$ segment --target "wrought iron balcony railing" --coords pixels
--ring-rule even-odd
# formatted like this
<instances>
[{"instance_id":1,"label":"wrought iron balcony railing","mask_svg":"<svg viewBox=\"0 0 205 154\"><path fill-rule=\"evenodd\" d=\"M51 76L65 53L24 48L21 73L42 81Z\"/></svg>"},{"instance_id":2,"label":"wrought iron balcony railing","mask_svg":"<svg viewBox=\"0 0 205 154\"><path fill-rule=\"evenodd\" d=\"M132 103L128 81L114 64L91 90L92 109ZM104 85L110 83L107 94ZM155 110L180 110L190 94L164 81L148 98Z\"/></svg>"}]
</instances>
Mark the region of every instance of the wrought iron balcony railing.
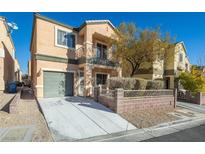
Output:
<instances>
[{"instance_id":1,"label":"wrought iron balcony railing","mask_svg":"<svg viewBox=\"0 0 205 154\"><path fill-rule=\"evenodd\" d=\"M101 65L114 67L118 67L119 65L119 63L117 62L111 61L113 60L99 58L95 57L93 57L88 59L87 58L87 63Z\"/></svg>"},{"instance_id":2,"label":"wrought iron balcony railing","mask_svg":"<svg viewBox=\"0 0 205 154\"><path fill-rule=\"evenodd\" d=\"M92 64L102 65L106 66L117 67L119 66L119 63L114 61L115 60L111 59L111 55L109 54L109 50L104 50L104 55L100 55L99 52L96 47L87 48L87 50L84 46L80 48L79 48L75 51L75 55L76 59L82 59L80 60L84 59L85 62Z\"/></svg>"}]
</instances>

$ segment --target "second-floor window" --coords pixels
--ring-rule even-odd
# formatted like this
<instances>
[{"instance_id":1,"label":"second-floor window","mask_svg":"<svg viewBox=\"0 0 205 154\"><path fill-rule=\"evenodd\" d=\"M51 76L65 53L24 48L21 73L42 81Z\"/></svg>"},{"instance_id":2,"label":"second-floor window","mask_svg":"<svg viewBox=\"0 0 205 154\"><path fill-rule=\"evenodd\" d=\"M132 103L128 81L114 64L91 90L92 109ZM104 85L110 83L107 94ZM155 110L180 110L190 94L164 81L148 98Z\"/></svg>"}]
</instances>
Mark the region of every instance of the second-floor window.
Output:
<instances>
[{"instance_id":1,"label":"second-floor window","mask_svg":"<svg viewBox=\"0 0 205 154\"><path fill-rule=\"evenodd\" d=\"M183 54L181 52L179 55L179 62L183 62Z\"/></svg>"},{"instance_id":2,"label":"second-floor window","mask_svg":"<svg viewBox=\"0 0 205 154\"><path fill-rule=\"evenodd\" d=\"M96 57L102 59L107 59L107 46L100 43L97 43Z\"/></svg>"},{"instance_id":3,"label":"second-floor window","mask_svg":"<svg viewBox=\"0 0 205 154\"><path fill-rule=\"evenodd\" d=\"M75 41L76 37L75 39L75 34L66 32L67 31L59 30L58 28L57 33L57 45L64 46L70 48L75 48L75 43L76 39Z\"/></svg>"},{"instance_id":4,"label":"second-floor window","mask_svg":"<svg viewBox=\"0 0 205 154\"><path fill-rule=\"evenodd\" d=\"M188 64L186 62L185 66L187 71L190 70L188 68Z\"/></svg>"}]
</instances>

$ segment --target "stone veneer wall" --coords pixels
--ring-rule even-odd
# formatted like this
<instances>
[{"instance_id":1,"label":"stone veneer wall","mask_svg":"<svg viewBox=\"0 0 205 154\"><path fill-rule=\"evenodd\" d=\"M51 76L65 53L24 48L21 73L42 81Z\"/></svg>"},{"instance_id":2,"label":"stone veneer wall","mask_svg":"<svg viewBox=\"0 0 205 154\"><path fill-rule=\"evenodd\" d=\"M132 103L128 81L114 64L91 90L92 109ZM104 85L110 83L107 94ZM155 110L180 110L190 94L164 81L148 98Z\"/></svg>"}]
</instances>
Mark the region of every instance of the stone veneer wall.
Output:
<instances>
[{"instance_id":1,"label":"stone veneer wall","mask_svg":"<svg viewBox=\"0 0 205 154\"><path fill-rule=\"evenodd\" d=\"M190 92L188 91L186 91L185 95L181 97L182 96L178 96L178 100L183 101L184 101L200 105L205 104L205 94L201 92L199 92L194 95Z\"/></svg>"},{"instance_id":2,"label":"stone veneer wall","mask_svg":"<svg viewBox=\"0 0 205 154\"><path fill-rule=\"evenodd\" d=\"M202 100L201 104L204 105L205 105L205 93L203 94L202 95Z\"/></svg>"},{"instance_id":3,"label":"stone veneer wall","mask_svg":"<svg viewBox=\"0 0 205 154\"><path fill-rule=\"evenodd\" d=\"M120 114L127 112L134 112L152 109L162 110L167 109L174 109L176 106L176 93L175 91L175 95L159 96L153 96L145 97L147 96L133 97L124 97L124 90L122 89L116 89L115 91L115 95L114 97L110 97L105 95L101 95L101 91L99 87L98 87L96 88L95 89L95 95L94 99L99 102L108 107L117 113Z\"/></svg>"}]
</instances>

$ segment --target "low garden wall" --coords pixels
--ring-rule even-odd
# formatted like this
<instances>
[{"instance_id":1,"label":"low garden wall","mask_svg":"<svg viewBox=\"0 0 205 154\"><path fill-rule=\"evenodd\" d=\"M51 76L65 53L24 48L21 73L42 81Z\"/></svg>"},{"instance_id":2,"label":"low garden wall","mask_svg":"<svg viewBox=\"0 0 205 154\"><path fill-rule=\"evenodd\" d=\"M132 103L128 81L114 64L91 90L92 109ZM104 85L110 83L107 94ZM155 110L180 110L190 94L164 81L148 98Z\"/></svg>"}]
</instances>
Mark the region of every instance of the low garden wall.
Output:
<instances>
[{"instance_id":1,"label":"low garden wall","mask_svg":"<svg viewBox=\"0 0 205 154\"><path fill-rule=\"evenodd\" d=\"M19 102L21 93L21 90L19 90L13 99L9 106L9 113L13 113L12 114L16 113L16 108Z\"/></svg>"},{"instance_id":2,"label":"low garden wall","mask_svg":"<svg viewBox=\"0 0 205 154\"><path fill-rule=\"evenodd\" d=\"M205 104L205 93L199 92L194 94L188 91L184 91L186 92L178 92L177 100L178 99L180 101L184 101L196 104L201 105Z\"/></svg>"},{"instance_id":3,"label":"low garden wall","mask_svg":"<svg viewBox=\"0 0 205 154\"><path fill-rule=\"evenodd\" d=\"M119 114L122 114L126 112L135 112L144 110L155 109L159 110L162 109L171 109L175 108L176 104L176 94L177 93L172 90L132 90L114 89L116 90L103 89L99 86L100 87L95 87L94 98L97 101L108 107L114 111Z\"/></svg>"},{"instance_id":4,"label":"low garden wall","mask_svg":"<svg viewBox=\"0 0 205 154\"><path fill-rule=\"evenodd\" d=\"M202 93L202 100L201 104L204 105L205 105L205 93Z\"/></svg>"}]
</instances>

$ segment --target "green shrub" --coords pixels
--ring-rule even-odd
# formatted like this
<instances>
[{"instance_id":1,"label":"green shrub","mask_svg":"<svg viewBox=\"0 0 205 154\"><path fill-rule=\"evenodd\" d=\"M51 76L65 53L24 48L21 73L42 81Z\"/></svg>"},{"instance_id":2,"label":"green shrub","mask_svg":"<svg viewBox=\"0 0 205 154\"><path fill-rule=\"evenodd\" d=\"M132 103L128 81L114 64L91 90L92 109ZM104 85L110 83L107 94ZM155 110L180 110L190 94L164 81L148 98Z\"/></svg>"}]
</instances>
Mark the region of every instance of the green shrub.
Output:
<instances>
[{"instance_id":1,"label":"green shrub","mask_svg":"<svg viewBox=\"0 0 205 154\"><path fill-rule=\"evenodd\" d=\"M109 79L108 82L108 87L111 89L119 88L123 88L125 90L131 90L135 89L135 86L136 82L135 78L123 78L113 77Z\"/></svg>"},{"instance_id":2,"label":"green shrub","mask_svg":"<svg viewBox=\"0 0 205 154\"><path fill-rule=\"evenodd\" d=\"M146 89L164 89L164 81L156 80L148 80L147 83Z\"/></svg>"},{"instance_id":3,"label":"green shrub","mask_svg":"<svg viewBox=\"0 0 205 154\"><path fill-rule=\"evenodd\" d=\"M109 89L113 90L117 88L123 88L125 90L137 90L154 89L164 89L164 81L158 80L149 80L138 78L125 78L113 77L108 79L108 85Z\"/></svg>"},{"instance_id":4,"label":"green shrub","mask_svg":"<svg viewBox=\"0 0 205 154\"><path fill-rule=\"evenodd\" d=\"M135 78L136 82L135 84L135 88L133 89L138 90L145 90L147 85L147 80L139 78Z\"/></svg>"}]
</instances>

